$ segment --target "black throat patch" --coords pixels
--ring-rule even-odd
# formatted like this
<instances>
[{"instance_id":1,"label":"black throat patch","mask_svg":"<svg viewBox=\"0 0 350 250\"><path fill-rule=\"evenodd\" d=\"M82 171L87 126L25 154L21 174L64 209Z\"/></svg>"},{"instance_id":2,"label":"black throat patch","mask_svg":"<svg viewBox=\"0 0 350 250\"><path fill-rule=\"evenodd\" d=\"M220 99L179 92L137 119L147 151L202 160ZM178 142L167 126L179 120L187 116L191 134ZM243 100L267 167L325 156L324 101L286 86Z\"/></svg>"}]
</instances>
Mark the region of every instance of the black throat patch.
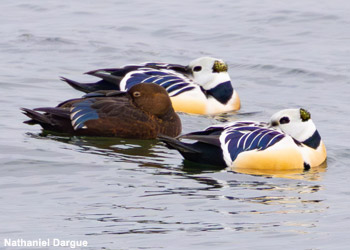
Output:
<instances>
[{"instance_id":1,"label":"black throat patch","mask_svg":"<svg viewBox=\"0 0 350 250\"><path fill-rule=\"evenodd\" d=\"M317 130L316 130L312 136L303 142L302 143L312 148L317 149L321 142L321 138L320 135Z\"/></svg>"},{"instance_id":2,"label":"black throat patch","mask_svg":"<svg viewBox=\"0 0 350 250\"><path fill-rule=\"evenodd\" d=\"M227 103L231 98L234 90L232 86L230 81L226 81L211 89L205 91L207 95L211 95L212 96L221 103L223 104L227 104Z\"/></svg>"}]
</instances>

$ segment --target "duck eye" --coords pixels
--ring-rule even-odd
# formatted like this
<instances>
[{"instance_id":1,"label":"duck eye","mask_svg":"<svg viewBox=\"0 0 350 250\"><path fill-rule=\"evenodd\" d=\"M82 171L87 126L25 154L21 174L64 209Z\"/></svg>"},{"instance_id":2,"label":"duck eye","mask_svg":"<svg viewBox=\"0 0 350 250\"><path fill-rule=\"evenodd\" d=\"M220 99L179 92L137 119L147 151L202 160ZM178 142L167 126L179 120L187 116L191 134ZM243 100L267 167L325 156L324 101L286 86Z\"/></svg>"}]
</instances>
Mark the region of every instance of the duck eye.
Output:
<instances>
[{"instance_id":1,"label":"duck eye","mask_svg":"<svg viewBox=\"0 0 350 250\"><path fill-rule=\"evenodd\" d=\"M134 97L140 97L141 95L142 94L138 91L135 91L133 94Z\"/></svg>"},{"instance_id":2,"label":"duck eye","mask_svg":"<svg viewBox=\"0 0 350 250\"><path fill-rule=\"evenodd\" d=\"M282 117L279 122L281 124L286 124L290 122L290 119L287 117Z\"/></svg>"},{"instance_id":3,"label":"duck eye","mask_svg":"<svg viewBox=\"0 0 350 250\"><path fill-rule=\"evenodd\" d=\"M202 67L200 66L195 66L193 69L193 71L197 72L202 70Z\"/></svg>"}]
</instances>

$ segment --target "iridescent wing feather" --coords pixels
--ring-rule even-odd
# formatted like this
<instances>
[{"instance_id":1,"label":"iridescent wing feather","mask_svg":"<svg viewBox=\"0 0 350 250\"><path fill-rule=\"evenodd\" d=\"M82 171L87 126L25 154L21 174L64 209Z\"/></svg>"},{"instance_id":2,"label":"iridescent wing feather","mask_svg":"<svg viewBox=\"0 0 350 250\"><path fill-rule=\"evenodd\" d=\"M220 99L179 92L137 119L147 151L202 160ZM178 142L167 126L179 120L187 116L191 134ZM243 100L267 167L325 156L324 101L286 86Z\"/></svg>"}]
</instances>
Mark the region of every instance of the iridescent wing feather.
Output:
<instances>
[{"instance_id":1,"label":"iridescent wing feather","mask_svg":"<svg viewBox=\"0 0 350 250\"><path fill-rule=\"evenodd\" d=\"M172 70L164 69L141 68L131 72L127 74L123 80L121 81L120 88L125 90L129 89L136 84L141 83L155 83L165 88L171 97L175 96L183 92L191 90L195 88L199 88L199 86L195 84L192 80L187 77Z\"/></svg>"},{"instance_id":2,"label":"iridescent wing feather","mask_svg":"<svg viewBox=\"0 0 350 250\"><path fill-rule=\"evenodd\" d=\"M264 127L254 126L232 126L225 130L220 137L221 142L224 155L229 154L232 162L236 159L239 154L245 151L256 150L264 150L272 146L278 142L286 136L281 132Z\"/></svg>"}]
</instances>

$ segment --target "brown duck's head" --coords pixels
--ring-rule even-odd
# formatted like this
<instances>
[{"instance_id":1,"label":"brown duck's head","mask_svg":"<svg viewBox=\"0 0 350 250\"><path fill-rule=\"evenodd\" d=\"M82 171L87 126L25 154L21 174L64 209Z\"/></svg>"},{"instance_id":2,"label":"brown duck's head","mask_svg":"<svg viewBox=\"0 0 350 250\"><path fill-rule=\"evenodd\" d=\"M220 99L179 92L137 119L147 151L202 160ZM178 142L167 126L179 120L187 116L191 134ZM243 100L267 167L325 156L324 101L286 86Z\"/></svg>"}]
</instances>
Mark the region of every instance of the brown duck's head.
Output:
<instances>
[{"instance_id":1,"label":"brown duck's head","mask_svg":"<svg viewBox=\"0 0 350 250\"><path fill-rule=\"evenodd\" d=\"M154 115L160 117L166 114L172 108L172 104L167 92L164 88L156 84L152 83L141 83L135 85L128 90L128 92L133 100L134 104L144 111Z\"/></svg>"}]
</instances>

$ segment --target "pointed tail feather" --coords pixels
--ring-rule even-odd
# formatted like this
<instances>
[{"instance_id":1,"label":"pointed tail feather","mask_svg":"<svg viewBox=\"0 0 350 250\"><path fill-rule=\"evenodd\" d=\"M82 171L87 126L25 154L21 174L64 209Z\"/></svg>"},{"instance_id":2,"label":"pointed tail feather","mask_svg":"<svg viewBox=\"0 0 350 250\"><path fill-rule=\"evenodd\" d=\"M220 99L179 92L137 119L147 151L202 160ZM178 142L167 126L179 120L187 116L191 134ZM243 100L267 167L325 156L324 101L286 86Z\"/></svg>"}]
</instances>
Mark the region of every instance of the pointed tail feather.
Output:
<instances>
[{"instance_id":1,"label":"pointed tail feather","mask_svg":"<svg viewBox=\"0 0 350 250\"><path fill-rule=\"evenodd\" d=\"M91 71L86 73L84 74L86 74L98 77L104 80L105 81L118 86L122 78L122 77L119 76L115 76L111 74L101 71Z\"/></svg>"},{"instance_id":2,"label":"pointed tail feather","mask_svg":"<svg viewBox=\"0 0 350 250\"><path fill-rule=\"evenodd\" d=\"M24 122L24 123L32 125L35 124L51 124L50 120L44 115L34 110L29 109L25 108L21 108L22 112L23 110L23 114L24 114L30 118L32 119L25 121Z\"/></svg>"},{"instance_id":3,"label":"pointed tail feather","mask_svg":"<svg viewBox=\"0 0 350 250\"><path fill-rule=\"evenodd\" d=\"M182 142L177 139L166 136L160 135L162 136L158 136L159 140L163 141L169 148L178 150L183 157L187 160L202 164L218 166L223 168L227 166L223 158L223 153L221 147L216 146L211 144L203 143L205 142L186 143Z\"/></svg>"},{"instance_id":4,"label":"pointed tail feather","mask_svg":"<svg viewBox=\"0 0 350 250\"><path fill-rule=\"evenodd\" d=\"M70 118L70 114L69 110L55 107L42 107L40 108L35 108L34 111L39 111L54 115L58 117L65 118L63 119L68 119Z\"/></svg>"},{"instance_id":5,"label":"pointed tail feather","mask_svg":"<svg viewBox=\"0 0 350 250\"><path fill-rule=\"evenodd\" d=\"M184 143L174 138L167 136L163 135L159 135L158 138L160 140L164 142L169 148L178 150L181 154L186 153L192 153L194 154L199 153L201 152L197 150L194 148L190 146L193 144Z\"/></svg>"},{"instance_id":6,"label":"pointed tail feather","mask_svg":"<svg viewBox=\"0 0 350 250\"><path fill-rule=\"evenodd\" d=\"M24 123L32 125L39 124L43 129L56 132L61 133L73 134L75 132L72 126L71 122L69 118L69 111L67 110L56 108L38 108L34 110L29 109L25 108L21 108L24 114L32 119L24 121ZM39 113L44 112L46 113Z\"/></svg>"},{"instance_id":7,"label":"pointed tail feather","mask_svg":"<svg viewBox=\"0 0 350 250\"><path fill-rule=\"evenodd\" d=\"M69 79L64 77L60 77L61 80L67 83L72 87L77 90L80 91L87 93L103 90L119 90L119 81L118 83L109 81L107 81L104 79L99 81L95 83L80 83Z\"/></svg>"},{"instance_id":8,"label":"pointed tail feather","mask_svg":"<svg viewBox=\"0 0 350 250\"><path fill-rule=\"evenodd\" d=\"M67 83L72 87L77 90L80 91L87 93L95 91L92 87L95 83L87 83L85 84L74 81L64 77L60 77L61 80Z\"/></svg>"}]
</instances>

